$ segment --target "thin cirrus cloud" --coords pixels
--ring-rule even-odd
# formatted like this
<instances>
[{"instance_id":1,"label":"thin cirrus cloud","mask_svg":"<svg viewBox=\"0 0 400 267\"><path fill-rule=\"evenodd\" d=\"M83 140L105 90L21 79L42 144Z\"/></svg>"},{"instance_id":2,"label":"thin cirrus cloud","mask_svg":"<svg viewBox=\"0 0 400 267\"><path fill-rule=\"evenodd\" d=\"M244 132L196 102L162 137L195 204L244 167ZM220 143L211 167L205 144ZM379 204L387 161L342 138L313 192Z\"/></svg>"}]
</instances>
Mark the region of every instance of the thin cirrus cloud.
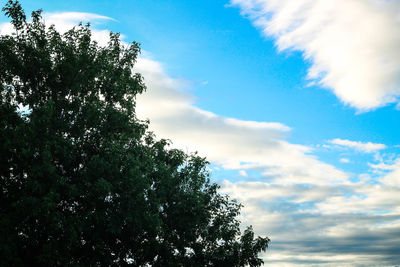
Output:
<instances>
[{"instance_id":1,"label":"thin cirrus cloud","mask_svg":"<svg viewBox=\"0 0 400 267\"><path fill-rule=\"evenodd\" d=\"M331 90L340 100L360 111L366 111L392 103L398 103L400 94L400 1L392 0L383 1L379 0L300 0L296 1L288 0L231 0L231 4L240 7L242 14L249 17L256 27L260 28L265 35L274 38L279 51L286 50L297 50L302 52L305 59L310 61L312 65L308 71L308 78Z\"/></svg>"},{"instance_id":2,"label":"thin cirrus cloud","mask_svg":"<svg viewBox=\"0 0 400 267\"><path fill-rule=\"evenodd\" d=\"M387 145L369 142L351 141L349 140L336 138L329 141L329 143L343 147L345 147L353 149L360 152L367 153L371 153L388 148L385 146Z\"/></svg>"},{"instance_id":3,"label":"thin cirrus cloud","mask_svg":"<svg viewBox=\"0 0 400 267\"><path fill-rule=\"evenodd\" d=\"M44 18L46 21L46 23L58 21L64 24L74 23L75 25L83 21L88 21L86 22L92 21L111 20L115 21L115 19L109 17L96 14L92 13L78 12L56 12L52 13L45 13Z\"/></svg>"}]
</instances>

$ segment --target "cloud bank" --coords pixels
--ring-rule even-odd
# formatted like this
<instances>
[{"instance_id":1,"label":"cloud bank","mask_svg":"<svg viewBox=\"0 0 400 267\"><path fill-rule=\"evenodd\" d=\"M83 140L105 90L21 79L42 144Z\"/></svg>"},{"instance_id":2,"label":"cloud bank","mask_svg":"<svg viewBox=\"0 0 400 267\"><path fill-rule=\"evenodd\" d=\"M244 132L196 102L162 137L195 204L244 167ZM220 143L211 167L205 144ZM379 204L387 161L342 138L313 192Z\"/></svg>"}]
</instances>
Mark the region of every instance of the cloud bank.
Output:
<instances>
[{"instance_id":1,"label":"cloud bank","mask_svg":"<svg viewBox=\"0 0 400 267\"><path fill-rule=\"evenodd\" d=\"M222 191L239 200L244 206L241 219L244 224L252 224L259 234L270 236L272 242L269 250L264 257L267 266L392 266L400 262L400 250L398 246L400 239L400 159L392 165L380 165L375 168L391 169L389 173L380 177L380 183L362 182L334 186L330 185L291 185L244 181L234 182L227 181L223 183Z\"/></svg>"},{"instance_id":2,"label":"cloud bank","mask_svg":"<svg viewBox=\"0 0 400 267\"><path fill-rule=\"evenodd\" d=\"M307 78L316 81L333 92L341 101L361 111L365 111L399 101L400 87L400 2L395 0L382 1L378 0L296 0L231 0L231 4L240 7L242 14L246 16L267 36L274 38L279 51L286 50L297 50L302 52L305 59L311 63Z\"/></svg>"}]
</instances>

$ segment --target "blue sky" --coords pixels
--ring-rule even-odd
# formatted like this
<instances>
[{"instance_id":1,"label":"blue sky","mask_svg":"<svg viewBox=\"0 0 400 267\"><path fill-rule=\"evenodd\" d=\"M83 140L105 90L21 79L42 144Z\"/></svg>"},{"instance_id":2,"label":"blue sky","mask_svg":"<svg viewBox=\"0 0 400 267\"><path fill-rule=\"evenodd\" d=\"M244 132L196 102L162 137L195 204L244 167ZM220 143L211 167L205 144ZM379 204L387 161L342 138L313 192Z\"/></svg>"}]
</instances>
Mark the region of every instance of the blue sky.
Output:
<instances>
[{"instance_id":1,"label":"blue sky","mask_svg":"<svg viewBox=\"0 0 400 267\"><path fill-rule=\"evenodd\" d=\"M264 255L267 266L314 264L318 266L343 264L356 265L384 264L389 265L399 264L400 220L400 143L399 139L400 51L400 3L395 0L312 1L308 0L226 0L184 1L175 0L117 1L21 1L26 11L43 8L46 22L55 24L62 30L80 21L91 21L94 35L100 42L105 41L108 30L122 33L124 42L139 41L144 51L135 69L144 76L149 91L138 98L138 114L143 118L150 118L152 130L160 137L172 139L173 145L188 151L198 151L210 160L211 177L222 186L221 191L239 199L245 206L242 218L243 224L252 224L258 234L271 236L271 249ZM0 28L4 33L7 29L6 19L2 16Z\"/></svg>"}]
</instances>

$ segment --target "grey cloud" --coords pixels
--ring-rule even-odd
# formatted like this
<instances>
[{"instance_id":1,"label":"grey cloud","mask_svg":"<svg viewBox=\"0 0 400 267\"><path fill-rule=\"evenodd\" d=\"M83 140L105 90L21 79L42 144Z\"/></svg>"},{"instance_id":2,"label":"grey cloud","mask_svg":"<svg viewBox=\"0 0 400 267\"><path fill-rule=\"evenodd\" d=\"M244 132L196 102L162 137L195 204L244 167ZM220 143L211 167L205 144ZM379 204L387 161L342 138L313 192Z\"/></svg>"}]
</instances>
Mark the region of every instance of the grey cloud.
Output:
<instances>
[{"instance_id":1,"label":"grey cloud","mask_svg":"<svg viewBox=\"0 0 400 267\"><path fill-rule=\"evenodd\" d=\"M400 242L400 213L395 211L399 202L394 198L391 203L380 204L379 197L371 207L368 201L375 194L384 194L388 192L386 187L377 188L373 185L348 184L336 185L296 185L270 184L259 182L241 182L233 183L225 181L222 185L222 192L227 193L238 199L244 204L242 220L244 225L252 224L259 235L268 235L272 239L271 248L265 255L267 262L266 266L296 265L331 266L377 266L398 264L400 260L400 250L398 246ZM343 201L352 200L352 196L361 194L365 197L366 205L360 209L357 203L355 210L341 209ZM324 203L326 199L338 197L335 208L326 213L317 208L315 204ZM382 205L386 206L391 205L391 209L382 214ZM392 190L391 194L399 194L399 188ZM315 194L310 198L306 197L310 194Z\"/></svg>"}]
</instances>

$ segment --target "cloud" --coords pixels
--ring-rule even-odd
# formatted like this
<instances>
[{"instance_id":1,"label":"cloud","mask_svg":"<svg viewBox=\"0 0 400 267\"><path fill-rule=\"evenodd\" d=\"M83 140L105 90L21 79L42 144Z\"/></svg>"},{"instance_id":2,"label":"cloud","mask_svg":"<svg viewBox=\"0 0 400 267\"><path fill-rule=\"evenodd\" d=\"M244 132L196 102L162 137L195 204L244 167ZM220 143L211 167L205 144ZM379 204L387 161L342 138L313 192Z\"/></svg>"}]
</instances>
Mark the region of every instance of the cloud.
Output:
<instances>
[{"instance_id":1,"label":"cloud","mask_svg":"<svg viewBox=\"0 0 400 267\"><path fill-rule=\"evenodd\" d=\"M239 173L240 176L244 177L248 177L248 173L247 175L246 171L242 170L240 170Z\"/></svg>"},{"instance_id":2,"label":"cloud","mask_svg":"<svg viewBox=\"0 0 400 267\"><path fill-rule=\"evenodd\" d=\"M267 266L293 266L297 265L316 266L389 266L397 264L400 260L400 252L398 245L400 238L400 158L392 164L378 165L391 171L378 178L379 183L362 182L333 185L270 184L265 182L243 181L236 182L224 181L221 190L244 204L241 219L244 225L252 224L258 235L268 235L272 241L269 251L264 255Z\"/></svg>"},{"instance_id":3,"label":"cloud","mask_svg":"<svg viewBox=\"0 0 400 267\"><path fill-rule=\"evenodd\" d=\"M56 24L52 22L59 22L63 23L67 22L72 23L75 25L81 22L92 22L102 20L111 20L115 21L115 19L97 14L93 13L77 12L55 12L53 13L45 13L43 17L46 22L47 23L54 24Z\"/></svg>"},{"instance_id":4,"label":"cloud","mask_svg":"<svg viewBox=\"0 0 400 267\"><path fill-rule=\"evenodd\" d=\"M392 164L389 164L382 162L378 164L369 164L372 168L380 170L389 171L389 173L385 175L383 179L381 179L381 183L391 187L397 188L400 187L400 158L398 158L394 160Z\"/></svg>"},{"instance_id":5,"label":"cloud","mask_svg":"<svg viewBox=\"0 0 400 267\"><path fill-rule=\"evenodd\" d=\"M312 152L310 147L290 143L284 139L291 128L278 122L267 122L245 121L232 118L223 117L208 111L197 108L194 104L194 97L183 90L188 84L181 80L175 79L168 76L159 62L146 58L140 58L135 66L135 70L143 74L148 89L146 93L137 98L137 113L139 118L150 119L150 127L158 136L170 138L176 147L189 151L197 151L214 163L221 165L226 169L240 170L255 169L260 171L265 179L277 182L294 183L316 183L323 184L342 183L348 178L346 174L332 166L322 162L310 154Z\"/></svg>"},{"instance_id":6,"label":"cloud","mask_svg":"<svg viewBox=\"0 0 400 267\"><path fill-rule=\"evenodd\" d=\"M393 0L382 1L378 0L317 0L300 0L296 1L286 0L231 0L231 4L240 7L241 13L249 18L266 35L274 38L279 51L286 50L297 50L302 52L305 59L311 63L308 73L308 78L331 90L339 99L361 111L365 111L398 101L400 93L400 18L400 2Z\"/></svg>"},{"instance_id":7,"label":"cloud","mask_svg":"<svg viewBox=\"0 0 400 267\"><path fill-rule=\"evenodd\" d=\"M340 162L343 163L350 163L350 160L347 158L340 158Z\"/></svg>"},{"instance_id":8,"label":"cloud","mask_svg":"<svg viewBox=\"0 0 400 267\"><path fill-rule=\"evenodd\" d=\"M369 142L365 143L358 141L350 141L350 140L335 138L337 139L335 139L328 141L332 144L338 145L339 146L351 148L356 150L360 152L369 153L377 152L378 151L384 149L386 149L386 145L382 144L374 143Z\"/></svg>"}]
</instances>

